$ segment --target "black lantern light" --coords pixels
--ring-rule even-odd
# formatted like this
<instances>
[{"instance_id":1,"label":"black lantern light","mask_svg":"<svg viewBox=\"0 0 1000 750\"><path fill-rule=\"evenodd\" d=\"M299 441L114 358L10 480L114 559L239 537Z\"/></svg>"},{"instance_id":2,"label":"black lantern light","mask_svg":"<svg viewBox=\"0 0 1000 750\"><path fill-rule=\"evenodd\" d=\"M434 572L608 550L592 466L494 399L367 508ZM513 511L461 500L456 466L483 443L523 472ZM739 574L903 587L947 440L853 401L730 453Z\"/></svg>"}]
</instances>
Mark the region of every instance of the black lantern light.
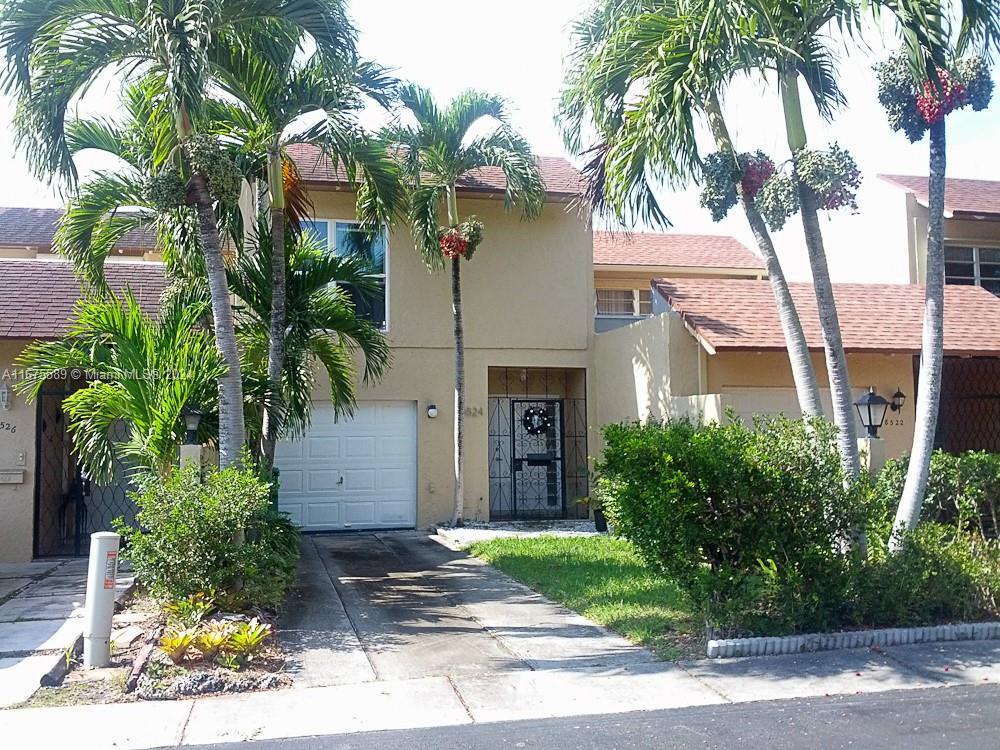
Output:
<instances>
[{"instance_id":1,"label":"black lantern light","mask_svg":"<svg viewBox=\"0 0 1000 750\"><path fill-rule=\"evenodd\" d=\"M901 411L905 403L906 396L898 387L897 390L893 395L891 401L890 409L895 412Z\"/></svg>"},{"instance_id":2,"label":"black lantern light","mask_svg":"<svg viewBox=\"0 0 1000 750\"><path fill-rule=\"evenodd\" d=\"M882 426L890 404L886 399L876 393L874 387L870 387L867 392L854 402L863 426L867 429L867 436L871 438L878 438L878 431Z\"/></svg>"},{"instance_id":3,"label":"black lantern light","mask_svg":"<svg viewBox=\"0 0 1000 750\"><path fill-rule=\"evenodd\" d=\"M182 410L182 416L184 420L186 429L185 440L185 445L199 445L198 431L202 417L204 416L204 411L199 405L193 404L185 406Z\"/></svg>"}]
</instances>

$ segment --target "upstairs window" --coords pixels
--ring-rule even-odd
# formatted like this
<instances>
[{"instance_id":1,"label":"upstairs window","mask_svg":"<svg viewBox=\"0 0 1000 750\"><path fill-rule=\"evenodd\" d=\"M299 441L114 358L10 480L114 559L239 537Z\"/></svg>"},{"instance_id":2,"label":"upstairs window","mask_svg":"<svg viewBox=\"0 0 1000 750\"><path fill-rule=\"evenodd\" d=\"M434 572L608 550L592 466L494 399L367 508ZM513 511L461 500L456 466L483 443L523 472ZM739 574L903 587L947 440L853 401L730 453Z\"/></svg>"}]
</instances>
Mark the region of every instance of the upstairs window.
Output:
<instances>
[{"instance_id":1,"label":"upstairs window","mask_svg":"<svg viewBox=\"0 0 1000 750\"><path fill-rule=\"evenodd\" d=\"M377 286L376 290L366 295L357 294L348 284L344 286L355 305L357 312L363 317L379 326L384 330L387 328L387 295L386 236L384 231L374 237L369 237L366 232L362 231L358 222L337 220L314 219L302 222L303 231L312 234L330 252L339 256L358 255L365 259Z\"/></svg>"},{"instance_id":2,"label":"upstairs window","mask_svg":"<svg viewBox=\"0 0 1000 750\"><path fill-rule=\"evenodd\" d=\"M1000 248L964 246L945 246L945 279L947 284L959 284L980 286L1000 297Z\"/></svg>"},{"instance_id":3,"label":"upstairs window","mask_svg":"<svg viewBox=\"0 0 1000 750\"><path fill-rule=\"evenodd\" d=\"M600 317L643 317L651 314L651 289L617 289L597 288L596 293L596 314Z\"/></svg>"}]
</instances>

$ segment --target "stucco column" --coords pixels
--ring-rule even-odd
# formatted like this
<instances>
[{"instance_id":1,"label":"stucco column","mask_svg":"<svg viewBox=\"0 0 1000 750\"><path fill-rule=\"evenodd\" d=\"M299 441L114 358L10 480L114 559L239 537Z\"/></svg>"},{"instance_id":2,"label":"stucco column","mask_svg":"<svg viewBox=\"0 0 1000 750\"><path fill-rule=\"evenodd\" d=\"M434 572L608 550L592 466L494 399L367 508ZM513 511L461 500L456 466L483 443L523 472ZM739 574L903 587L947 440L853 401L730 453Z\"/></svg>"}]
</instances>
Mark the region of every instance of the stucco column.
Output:
<instances>
[{"instance_id":1,"label":"stucco column","mask_svg":"<svg viewBox=\"0 0 1000 750\"><path fill-rule=\"evenodd\" d=\"M858 447L862 471L867 471L870 475L874 475L878 473L884 465L886 461L886 451L884 441L879 438L863 437L858 439Z\"/></svg>"},{"instance_id":2,"label":"stucco column","mask_svg":"<svg viewBox=\"0 0 1000 750\"><path fill-rule=\"evenodd\" d=\"M201 444L185 444L180 445L180 466L185 467L191 465L200 466L202 461L202 448Z\"/></svg>"}]
</instances>

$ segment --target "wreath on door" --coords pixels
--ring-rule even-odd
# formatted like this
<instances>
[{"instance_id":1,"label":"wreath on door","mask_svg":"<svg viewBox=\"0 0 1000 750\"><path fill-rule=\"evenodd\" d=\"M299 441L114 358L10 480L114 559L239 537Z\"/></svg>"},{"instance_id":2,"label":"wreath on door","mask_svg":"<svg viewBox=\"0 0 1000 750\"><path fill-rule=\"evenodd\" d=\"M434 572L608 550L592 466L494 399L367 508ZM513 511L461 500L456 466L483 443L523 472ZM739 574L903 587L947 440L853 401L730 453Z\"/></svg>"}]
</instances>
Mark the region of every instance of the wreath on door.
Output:
<instances>
[{"instance_id":1,"label":"wreath on door","mask_svg":"<svg viewBox=\"0 0 1000 750\"><path fill-rule=\"evenodd\" d=\"M540 435L544 434L550 430L552 426L552 419L545 409L538 407L531 407L526 410L522 417L522 426L529 435Z\"/></svg>"}]
</instances>

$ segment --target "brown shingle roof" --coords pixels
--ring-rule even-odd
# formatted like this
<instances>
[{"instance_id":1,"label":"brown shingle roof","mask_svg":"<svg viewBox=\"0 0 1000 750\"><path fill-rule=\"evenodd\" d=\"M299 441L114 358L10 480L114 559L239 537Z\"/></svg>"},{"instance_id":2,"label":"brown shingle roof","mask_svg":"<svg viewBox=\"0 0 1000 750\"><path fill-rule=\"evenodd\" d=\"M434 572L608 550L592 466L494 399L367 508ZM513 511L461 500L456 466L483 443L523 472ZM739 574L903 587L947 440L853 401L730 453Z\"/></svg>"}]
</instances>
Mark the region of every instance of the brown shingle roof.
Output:
<instances>
[{"instance_id":1,"label":"brown shingle roof","mask_svg":"<svg viewBox=\"0 0 1000 750\"><path fill-rule=\"evenodd\" d=\"M947 178L945 192L945 211L953 215L975 215L1000 219L1000 181L952 178ZM918 202L924 206L928 205L928 178L924 176L892 175L880 175L880 179L913 194Z\"/></svg>"},{"instance_id":2,"label":"brown shingle roof","mask_svg":"<svg viewBox=\"0 0 1000 750\"><path fill-rule=\"evenodd\" d=\"M671 266L680 267L689 266L734 269L764 269L761 259L733 237L717 235L704 235L661 233L638 233L626 234L594 231L594 263L598 265L629 265L666 267Z\"/></svg>"},{"instance_id":3,"label":"brown shingle roof","mask_svg":"<svg viewBox=\"0 0 1000 750\"><path fill-rule=\"evenodd\" d=\"M53 237L58 223L63 213L62 209L42 208L0 207L0 247L28 247L47 251L51 249ZM147 251L156 249L156 236L150 227L143 227L129 232L118 242L117 248L124 253L130 251Z\"/></svg>"},{"instance_id":4,"label":"brown shingle roof","mask_svg":"<svg viewBox=\"0 0 1000 750\"><path fill-rule=\"evenodd\" d=\"M74 306L81 294L81 287L68 262L53 260L0 259L0 338L48 339L57 337L64 332ZM123 262L107 264L105 270L107 280L113 290L120 292L127 287L132 290L147 314L154 314L167 282L162 265L153 263Z\"/></svg>"},{"instance_id":5,"label":"brown shingle roof","mask_svg":"<svg viewBox=\"0 0 1000 750\"><path fill-rule=\"evenodd\" d=\"M351 185L343 168L335 164L314 144L293 144L288 147L287 152L295 161L304 182L331 184L344 187ZM548 195L552 198L572 198L582 194L584 185L582 174L565 159L557 157L536 157ZM471 171L459 179L459 188L467 192L489 194L503 193L506 188L506 181L501 170L495 166Z\"/></svg>"},{"instance_id":6,"label":"brown shingle roof","mask_svg":"<svg viewBox=\"0 0 1000 750\"><path fill-rule=\"evenodd\" d=\"M653 286L711 348L717 349L784 350L786 346L769 282L737 279L655 279ZM835 284L834 289L845 349L857 352L920 352L924 290L922 286L903 284ZM945 292L945 349L948 354L1000 355L1000 299L980 287L947 285ZM793 282L790 286L810 348L822 349L823 341L812 284Z\"/></svg>"}]
</instances>

